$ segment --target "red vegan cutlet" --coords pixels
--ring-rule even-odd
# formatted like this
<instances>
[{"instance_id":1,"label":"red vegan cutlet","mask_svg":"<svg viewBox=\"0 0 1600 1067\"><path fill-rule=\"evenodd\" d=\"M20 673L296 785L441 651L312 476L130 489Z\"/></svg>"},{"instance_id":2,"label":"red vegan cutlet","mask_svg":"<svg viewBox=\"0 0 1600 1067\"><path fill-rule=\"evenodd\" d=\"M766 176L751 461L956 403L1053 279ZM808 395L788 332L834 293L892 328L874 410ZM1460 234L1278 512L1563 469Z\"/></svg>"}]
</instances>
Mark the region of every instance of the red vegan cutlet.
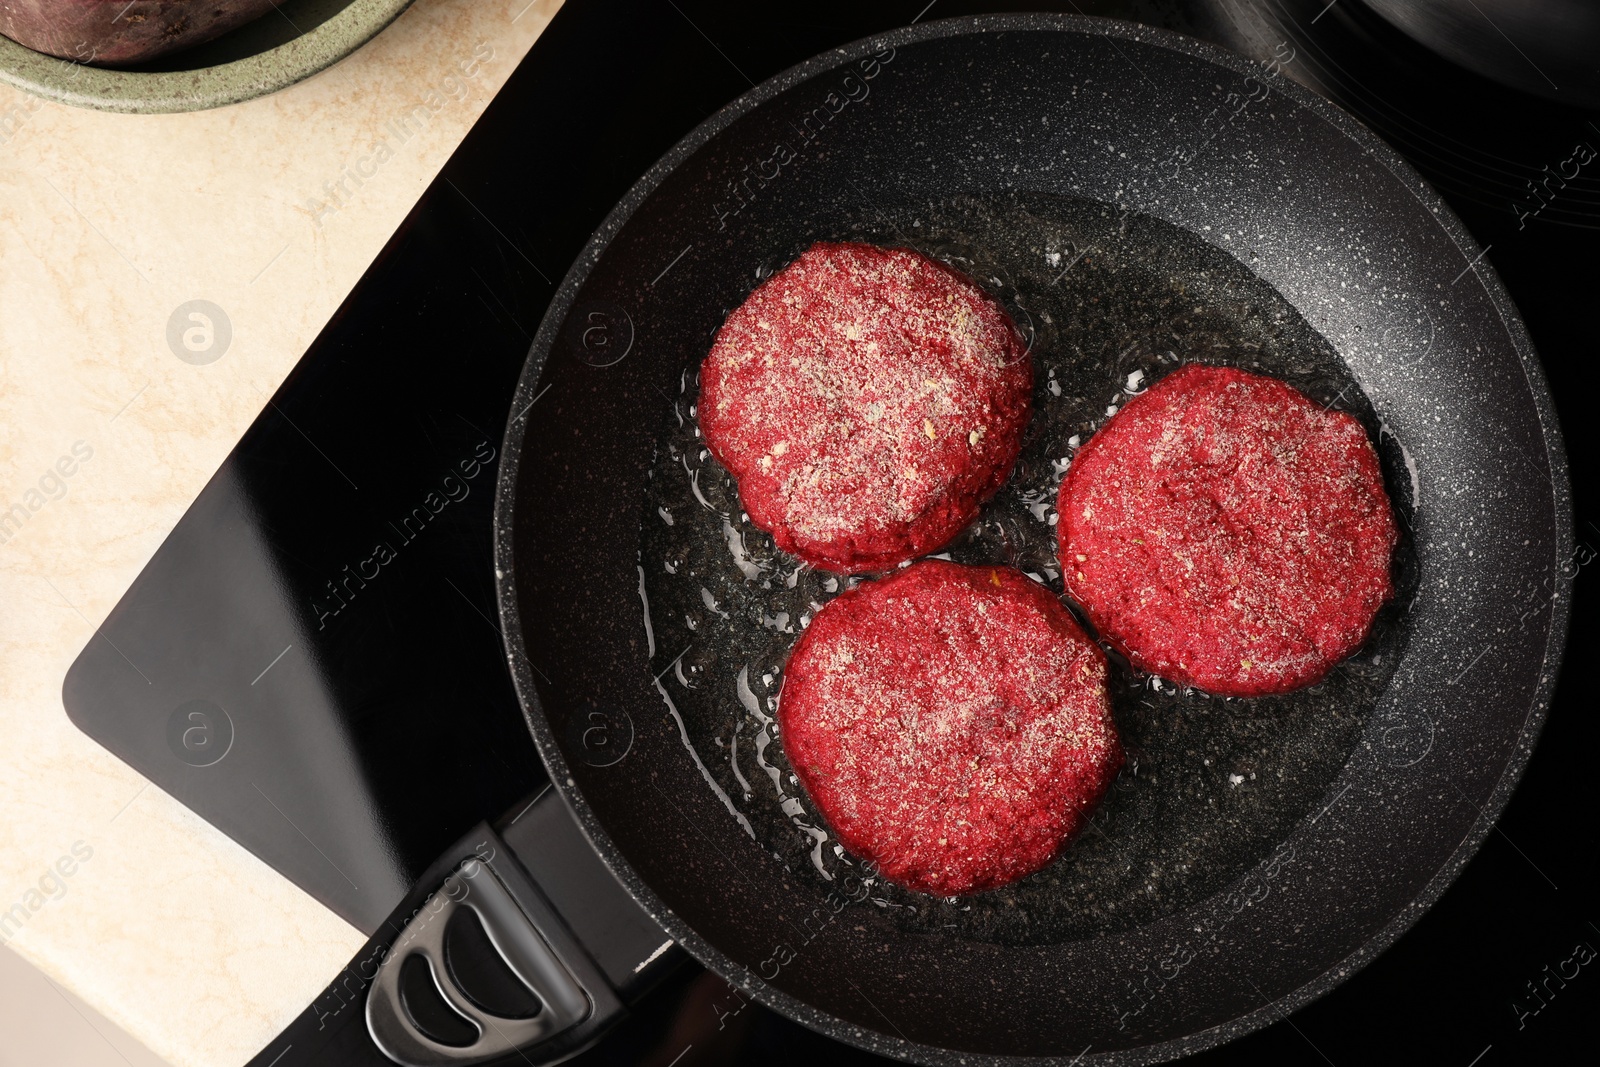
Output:
<instances>
[{"instance_id":1,"label":"red vegan cutlet","mask_svg":"<svg viewBox=\"0 0 1600 1067\"><path fill-rule=\"evenodd\" d=\"M913 890L947 896L996 888L1022 878L1052 861L1083 826L1122 765L1122 752L1112 720L1105 658L1052 593L1014 570L926 560L840 595L819 611L788 658L778 714L782 746L806 791L847 850L875 863L885 878Z\"/></svg>"},{"instance_id":2,"label":"red vegan cutlet","mask_svg":"<svg viewBox=\"0 0 1600 1067\"><path fill-rule=\"evenodd\" d=\"M1128 403L1075 456L1059 493L1058 538L1067 592L1083 607L1094 626L1138 668L1221 695L1252 696L1284 692L1316 682L1365 641L1377 611L1393 595L1389 568L1398 533L1375 451L1362 425L1349 414L1325 409L1281 381L1233 369L1190 364L1180 368Z\"/></svg>"},{"instance_id":3,"label":"red vegan cutlet","mask_svg":"<svg viewBox=\"0 0 1600 1067\"><path fill-rule=\"evenodd\" d=\"M842 573L882 570L940 548L976 517L980 506L1001 486L1015 462L1031 407L1032 369L1022 338L999 304L957 273L917 252L848 243L818 243L761 285L727 318L700 370L699 422L712 453L737 479L742 505L757 526L771 532L780 548L814 565Z\"/></svg>"}]
</instances>

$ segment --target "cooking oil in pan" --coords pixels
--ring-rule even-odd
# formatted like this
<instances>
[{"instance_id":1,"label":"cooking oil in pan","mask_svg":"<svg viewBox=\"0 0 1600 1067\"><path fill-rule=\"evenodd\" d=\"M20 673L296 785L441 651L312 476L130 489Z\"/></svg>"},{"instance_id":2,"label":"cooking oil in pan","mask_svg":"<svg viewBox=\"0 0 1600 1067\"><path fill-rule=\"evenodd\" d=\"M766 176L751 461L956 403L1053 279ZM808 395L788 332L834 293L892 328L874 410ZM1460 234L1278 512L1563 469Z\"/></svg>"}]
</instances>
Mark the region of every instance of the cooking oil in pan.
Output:
<instances>
[{"instance_id":1,"label":"cooking oil in pan","mask_svg":"<svg viewBox=\"0 0 1600 1067\"><path fill-rule=\"evenodd\" d=\"M1009 564L1061 594L1055 537L1056 492L1075 452L1120 406L1185 361L1225 364L1276 377L1361 419L1379 446L1391 495L1403 512L1410 502L1402 459L1338 354L1285 299L1237 260L1188 232L1155 219L1084 200L1005 197L903 205L838 220L828 237L915 248L961 270L1005 303L1030 341L1035 368L1034 414L1013 476L975 522L939 555L972 564ZM906 927L1004 943L1044 943L1085 938L1138 926L1202 900L1244 874L1311 813L1349 757L1400 657L1405 631L1399 609L1411 596L1409 544L1397 553L1398 595L1380 616L1367 646L1314 687L1276 697L1225 700L1141 674L1113 658L1113 704L1128 763L1089 826L1055 863L1010 887L956 899L937 899L876 880L871 901ZM695 368L689 367L658 445L641 535L640 562L663 691L682 720L684 735L734 818L793 870L832 882L860 862L844 853L809 803L784 757L774 718L787 652L821 606L862 579L815 570L780 552L743 512L732 477L710 456L697 425Z\"/></svg>"}]
</instances>

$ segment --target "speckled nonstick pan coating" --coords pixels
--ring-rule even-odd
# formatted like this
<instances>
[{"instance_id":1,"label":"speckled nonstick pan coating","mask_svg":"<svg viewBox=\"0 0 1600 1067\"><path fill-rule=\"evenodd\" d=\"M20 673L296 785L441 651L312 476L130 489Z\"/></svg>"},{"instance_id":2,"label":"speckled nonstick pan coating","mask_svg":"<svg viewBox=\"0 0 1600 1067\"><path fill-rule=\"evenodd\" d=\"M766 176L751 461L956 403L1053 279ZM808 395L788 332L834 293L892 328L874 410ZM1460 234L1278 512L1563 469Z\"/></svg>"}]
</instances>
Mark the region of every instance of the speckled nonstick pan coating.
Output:
<instances>
[{"instance_id":1,"label":"speckled nonstick pan coating","mask_svg":"<svg viewBox=\"0 0 1600 1067\"><path fill-rule=\"evenodd\" d=\"M1169 1060L1256 1029L1329 990L1383 950L1430 906L1478 848L1522 771L1543 720L1565 634L1572 543L1566 463L1542 373L1514 308L1458 219L1399 157L1347 115L1266 68L1173 34L1106 20L1011 15L930 23L828 53L767 82L706 121L643 178L605 221L565 280L533 344L507 431L497 504L496 566L511 667L542 757L603 858L676 939L755 998L833 1037L889 1055L929 1064L1034 1061L1134 1064ZM744 764L756 801L734 793L714 709L735 724L750 710L725 686L733 655L778 654L791 635L758 626L761 648L737 648L736 626L700 632L701 653L664 644L677 618L646 631L643 596L675 597L656 556L681 549L736 564L720 520L677 548L661 539L662 450L678 447L690 493L710 494L693 519L706 524L732 489L675 442L713 331L756 282L814 238L856 235L966 254L1024 320L1062 307L1043 266L1098 269L1071 283L1116 287L1116 249L1048 261L1049 245L1123 222L1178 258L1132 288L1147 307L1165 283L1180 329L1174 357L1209 305L1235 307L1235 334L1213 332L1203 355L1248 366L1259 341L1263 364L1369 424L1405 525L1401 596L1361 669L1370 686L1312 692L1298 712L1314 731L1317 709L1351 724L1338 759L1284 794L1288 821L1205 875L1167 880L1150 899L1086 919L1058 906L1036 930L1016 919L1026 902L989 901L995 923L911 921L881 884L868 892L847 858L824 859L831 882L781 837L773 782ZM1072 425L1091 426L1126 365L1164 369L1149 328L1125 353L1051 319L1035 319L1039 360L1056 362L1072 407L1040 409L1033 440L1043 458ZM1035 535L1001 494L993 537L977 532L954 552L1028 563ZM1259 709L1214 702L1203 731L1224 742ZM1156 713L1201 714L1196 694L1155 695ZM1117 695L1119 716L1140 714L1131 674ZM718 599L707 578L706 619L739 618ZM1198 788L1219 781L1203 761L1187 768ZM750 534L750 565L779 573ZM1118 848L1146 847L1133 818ZM1135 800L1154 787L1141 778L1121 784ZM925 919L957 905L926 900ZM939 241L912 232L939 221Z\"/></svg>"}]
</instances>

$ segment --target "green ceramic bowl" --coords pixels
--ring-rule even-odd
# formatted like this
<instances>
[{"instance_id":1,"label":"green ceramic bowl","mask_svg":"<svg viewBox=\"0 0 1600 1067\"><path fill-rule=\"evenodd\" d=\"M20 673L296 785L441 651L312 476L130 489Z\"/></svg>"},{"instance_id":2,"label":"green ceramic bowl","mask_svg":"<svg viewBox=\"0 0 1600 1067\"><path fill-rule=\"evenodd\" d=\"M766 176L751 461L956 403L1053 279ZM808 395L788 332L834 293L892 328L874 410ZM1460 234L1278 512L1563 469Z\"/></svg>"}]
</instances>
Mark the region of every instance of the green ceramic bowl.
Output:
<instances>
[{"instance_id":1,"label":"green ceramic bowl","mask_svg":"<svg viewBox=\"0 0 1600 1067\"><path fill-rule=\"evenodd\" d=\"M321 71L353 52L396 18L413 0L282 0L277 9L210 42L131 67L110 69L86 66L39 53L0 36L0 81L53 101L98 110L138 113L169 113L207 109L267 95Z\"/></svg>"}]
</instances>

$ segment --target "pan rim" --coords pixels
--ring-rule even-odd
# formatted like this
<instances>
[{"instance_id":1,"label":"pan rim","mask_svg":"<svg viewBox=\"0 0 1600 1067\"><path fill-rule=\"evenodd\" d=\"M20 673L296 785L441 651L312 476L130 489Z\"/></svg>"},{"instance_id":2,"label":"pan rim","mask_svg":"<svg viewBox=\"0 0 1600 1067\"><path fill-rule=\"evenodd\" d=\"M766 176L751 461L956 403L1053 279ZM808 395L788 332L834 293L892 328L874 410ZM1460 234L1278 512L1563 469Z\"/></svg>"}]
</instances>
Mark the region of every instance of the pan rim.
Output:
<instances>
[{"instance_id":1,"label":"pan rim","mask_svg":"<svg viewBox=\"0 0 1600 1067\"><path fill-rule=\"evenodd\" d=\"M1058 1062L1055 1057L1000 1055L943 1048L859 1027L755 978L673 913L616 847L577 787L541 706L526 653L516 593L512 524L523 441L529 424L528 407L567 314L611 240L678 166L750 111L800 83L881 50L948 37L1042 31L1131 40L1180 53L1249 77L1261 71L1259 63L1215 45L1166 30L1120 20L1078 15L1020 14L964 16L907 26L829 50L769 78L718 110L682 138L638 179L597 228L561 282L534 337L510 409L518 413L507 426L497 480L494 527L495 581L509 664L524 715L552 781L597 853L642 907L687 951L764 1005L824 1035L873 1053L937 1067L976 1063L1015 1065ZM1567 637L1573 579L1559 564L1571 554L1574 533L1568 461L1546 376L1521 318L1497 274L1455 212L1407 161L1361 122L1330 101L1292 82L1278 87L1295 105L1331 126L1396 177L1474 270L1519 360L1539 423L1549 465L1553 508L1556 575L1549 635L1542 655L1540 676L1509 760L1471 828L1406 907L1356 949L1310 981L1252 1011L1206 1029L1152 1044L1089 1054L1071 1062L1121 1067L1164 1062L1224 1044L1261 1028L1331 992L1387 950L1432 907L1482 847L1522 777L1546 719Z\"/></svg>"}]
</instances>

